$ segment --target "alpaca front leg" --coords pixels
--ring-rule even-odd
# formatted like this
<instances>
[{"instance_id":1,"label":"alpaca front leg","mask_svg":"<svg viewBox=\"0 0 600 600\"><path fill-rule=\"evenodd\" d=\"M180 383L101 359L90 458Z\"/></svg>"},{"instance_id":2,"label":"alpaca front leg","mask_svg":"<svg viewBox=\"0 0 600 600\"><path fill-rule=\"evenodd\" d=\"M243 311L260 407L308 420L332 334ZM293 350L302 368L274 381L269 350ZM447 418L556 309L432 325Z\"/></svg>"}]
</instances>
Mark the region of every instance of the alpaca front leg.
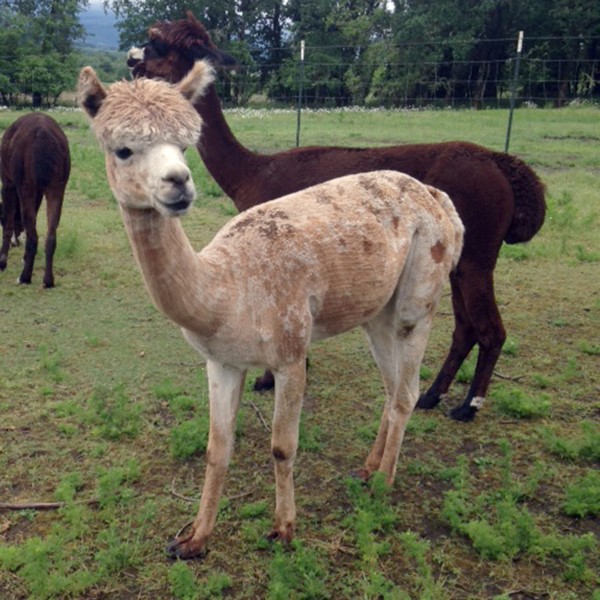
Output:
<instances>
[{"instance_id":1,"label":"alpaca front leg","mask_svg":"<svg viewBox=\"0 0 600 600\"><path fill-rule=\"evenodd\" d=\"M207 371L209 386L210 426L206 458L206 472L199 510L190 531L187 535L177 538L168 546L167 553L172 558L187 559L204 556L207 551L207 542L214 528L217 516L219 503L224 487L228 467L233 451L236 419L244 384L245 372L234 367L220 364L209 360L207 364Z\"/></svg>"},{"instance_id":2,"label":"alpaca front leg","mask_svg":"<svg viewBox=\"0 0 600 600\"><path fill-rule=\"evenodd\" d=\"M297 363L274 372L275 382L275 401L272 440L276 489L276 503L274 528L268 537L272 540L277 540L287 543L291 541L294 535L296 513L293 476L293 468L298 446L299 426L305 386L306 372L306 363L304 358Z\"/></svg>"}]
</instances>

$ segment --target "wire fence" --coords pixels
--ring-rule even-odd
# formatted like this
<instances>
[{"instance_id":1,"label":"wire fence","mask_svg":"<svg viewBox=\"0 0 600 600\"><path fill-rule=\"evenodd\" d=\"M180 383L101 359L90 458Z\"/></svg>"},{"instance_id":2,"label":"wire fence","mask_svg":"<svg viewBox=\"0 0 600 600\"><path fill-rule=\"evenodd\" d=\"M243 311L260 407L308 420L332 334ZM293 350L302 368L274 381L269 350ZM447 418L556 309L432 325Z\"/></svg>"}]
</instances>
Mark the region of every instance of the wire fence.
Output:
<instances>
[{"instance_id":1,"label":"wire fence","mask_svg":"<svg viewBox=\"0 0 600 600\"><path fill-rule=\"evenodd\" d=\"M484 40L477 43L506 46L505 52L490 58L474 60L464 59L438 60L429 56L447 54L443 42L387 47L385 59L376 52L368 52L364 48L316 47L306 46L304 61L300 60L299 49L278 64L264 61L240 67L234 75L226 76L221 82L221 97L226 106L239 106L261 102L279 106L328 107L354 106L395 107L508 108L513 98L517 107L522 104L559 107L572 102L600 102L600 38L573 38L538 38L527 40L530 48L520 56L519 77L515 80L517 57L515 40ZM351 59L339 60L340 53ZM275 49L282 55L285 49Z\"/></svg>"},{"instance_id":2,"label":"wire fence","mask_svg":"<svg viewBox=\"0 0 600 600\"><path fill-rule=\"evenodd\" d=\"M235 72L221 73L218 81L220 97L225 107L262 106L296 108L328 108L353 106L395 108L506 108L525 104L546 107L578 102L600 102L600 37L526 37L522 54L518 53L515 39L466 40L458 41L441 40L395 45L382 41L367 47L305 46L304 61L300 55L300 47L249 49L247 57ZM10 57L0 52L0 104L10 105L55 104L63 92L75 84L76 70L45 63L38 57L35 68L16 69Z\"/></svg>"}]
</instances>

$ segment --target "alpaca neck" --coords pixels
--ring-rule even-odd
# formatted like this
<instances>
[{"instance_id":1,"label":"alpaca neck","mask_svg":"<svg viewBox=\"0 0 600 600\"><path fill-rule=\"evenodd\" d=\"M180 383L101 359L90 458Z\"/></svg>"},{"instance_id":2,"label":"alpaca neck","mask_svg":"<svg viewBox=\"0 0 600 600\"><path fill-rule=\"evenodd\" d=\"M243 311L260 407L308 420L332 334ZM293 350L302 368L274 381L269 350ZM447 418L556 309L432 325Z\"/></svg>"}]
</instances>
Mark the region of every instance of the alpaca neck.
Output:
<instances>
[{"instance_id":1,"label":"alpaca neck","mask_svg":"<svg viewBox=\"0 0 600 600\"><path fill-rule=\"evenodd\" d=\"M204 267L202 259L193 249L178 218L168 218L151 209L147 210L131 209L121 207L121 213L136 261L140 269L147 290L156 307L174 322L183 327L200 333L209 326L213 318L210 306L210 300L204 292L211 289L211 270L208 266Z\"/></svg>"},{"instance_id":2,"label":"alpaca neck","mask_svg":"<svg viewBox=\"0 0 600 600\"><path fill-rule=\"evenodd\" d=\"M211 85L204 96L194 106L204 121L201 138L198 143L198 150L208 170L215 180L223 190L234 202L240 211L248 207L238 205L238 196L242 201L240 187L247 178L261 168L262 164L268 160L268 156L255 153L241 145L232 132L225 119L217 93L215 85Z\"/></svg>"}]
</instances>

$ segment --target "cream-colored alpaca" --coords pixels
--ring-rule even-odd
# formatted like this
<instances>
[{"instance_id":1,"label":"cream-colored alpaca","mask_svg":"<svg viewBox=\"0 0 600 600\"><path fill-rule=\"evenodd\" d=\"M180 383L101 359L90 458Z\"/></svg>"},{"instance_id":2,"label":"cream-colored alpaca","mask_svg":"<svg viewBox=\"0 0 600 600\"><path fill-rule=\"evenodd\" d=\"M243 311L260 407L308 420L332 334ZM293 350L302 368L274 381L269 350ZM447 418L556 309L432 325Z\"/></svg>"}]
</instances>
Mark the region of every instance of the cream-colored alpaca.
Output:
<instances>
[{"instance_id":1,"label":"cream-colored alpaca","mask_svg":"<svg viewBox=\"0 0 600 600\"><path fill-rule=\"evenodd\" d=\"M383 171L343 177L250 209L231 220L199 254L192 249L178 218L193 201L194 187L181 150L196 141L201 123L191 103L211 80L212 72L199 63L177 87L151 80L117 83L105 91L90 67L81 71L78 99L91 118L96 135L105 149L108 179L119 204L129 238L148 291L157 308L182 328L184 336L206 359L209 385L210 421L206 473L199 511L189 534L176 539L169 547L171 557L190 558L204 553L217 516L217 510L233 448L235 423L247 367L258 366L272 368L276 380L272 441L276 487L275 523L271 538L289 541L293 536L296 513L292 470L297 450L299 421L305 386L305 362L309 344L362 325L384 380L387 398L377 438L365 462L364 476L381 470L392 483L407 422L418 399L419 369L433 317L444 283L460 255L463 235L462 225L447 195L398 172Z\"/></svg>"}]
</instances>

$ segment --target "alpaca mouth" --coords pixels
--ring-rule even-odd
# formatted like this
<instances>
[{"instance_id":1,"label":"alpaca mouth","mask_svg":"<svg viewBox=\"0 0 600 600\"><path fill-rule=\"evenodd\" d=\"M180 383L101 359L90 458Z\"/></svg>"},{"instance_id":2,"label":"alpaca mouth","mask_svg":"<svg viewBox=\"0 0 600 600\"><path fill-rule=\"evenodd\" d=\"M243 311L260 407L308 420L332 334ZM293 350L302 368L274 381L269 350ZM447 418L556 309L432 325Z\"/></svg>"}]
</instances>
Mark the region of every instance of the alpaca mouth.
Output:
<instances>
[{"instance_id":1,"label":"alpaca mouth","mask_svg":"<svg viewBox=\"0 0 600 600\"><path fill-rule=\"evenodd\" d=\"M175 202L159 202L164 208L166 212L174 216L180 215L185 213L189 208L191 204L191 200L182 199Z\"/></svg>"},{"instance_id":2,"label":"alpaca mouth","mask_svg":"<svg viewBox=\"0 0 600 600\"><path fill-rule=\"evenodd\" d=\"M128 59L127 64L131 72L132 77L135 78L144 77L146 73L145 66L142 60L136 59Z\"/></svg>"}]
</instances>

